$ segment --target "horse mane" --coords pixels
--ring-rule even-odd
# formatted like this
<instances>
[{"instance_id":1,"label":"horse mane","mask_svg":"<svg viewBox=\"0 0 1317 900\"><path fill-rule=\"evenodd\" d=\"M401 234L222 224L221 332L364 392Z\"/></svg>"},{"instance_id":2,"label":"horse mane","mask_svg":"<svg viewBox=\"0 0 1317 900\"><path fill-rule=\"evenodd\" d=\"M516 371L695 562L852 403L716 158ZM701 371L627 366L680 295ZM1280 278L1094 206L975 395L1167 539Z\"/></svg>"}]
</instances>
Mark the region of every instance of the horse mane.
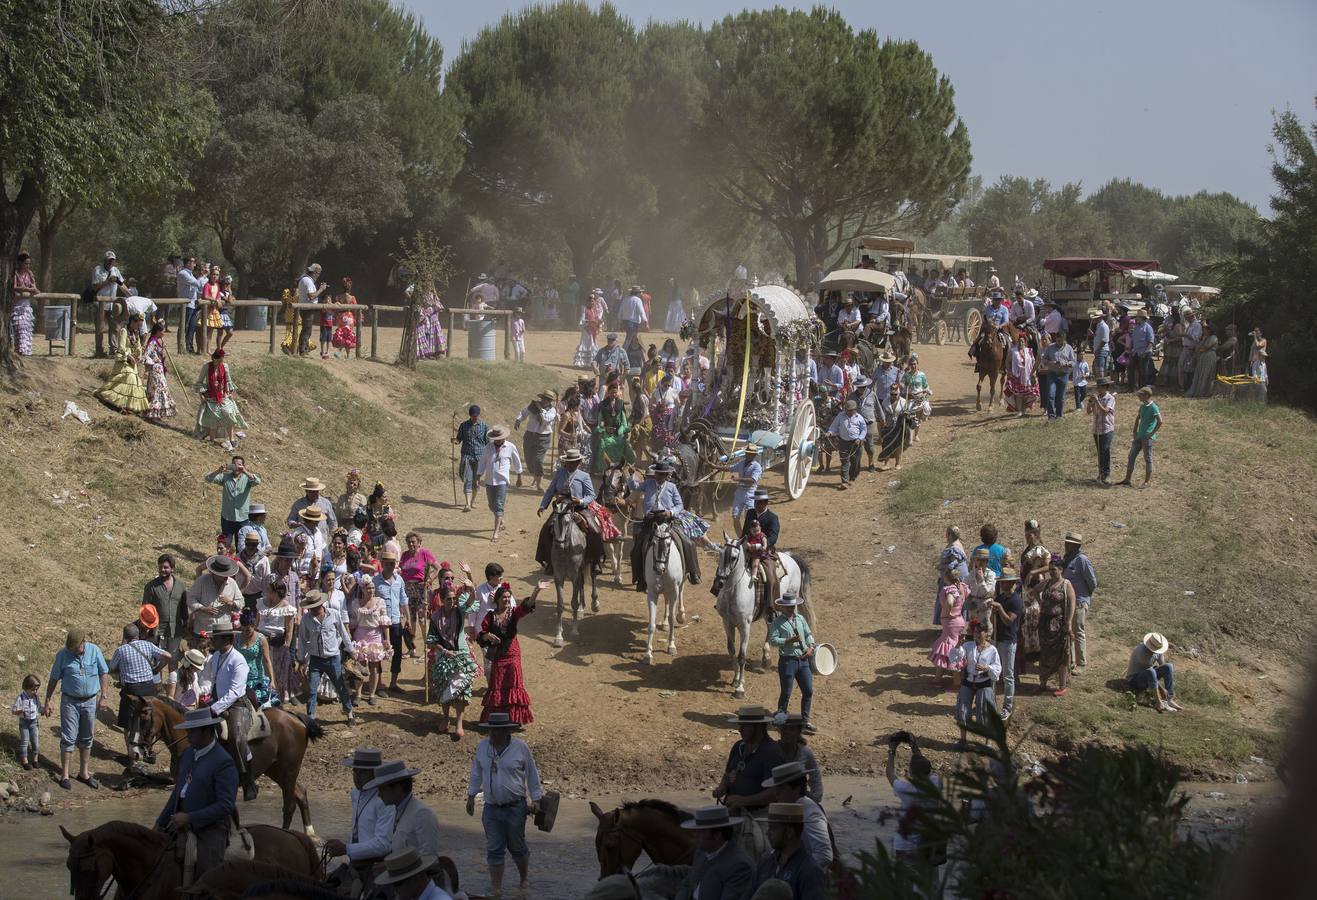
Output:
<instances>
[{"instance_id":1,"label":"horse mane","mask_svg":"<svg viewBox=\"0 0 1317 900\"><path fill-rule=\"evenodd\" d=\"M622 812L641 811L652 811L657 812L671 819L675 824L679 824L692 818L692 814L677 807L670 802L654 798L647 798L642 800L624 802L621 808Z\"/></svg>"},{"instance_id":2,"label":"horse mane","mask_svg":"<svg viewBox=\"0 0 1317 900\"><path fill-rule=\"evenodd\" d=\"M155 698L172 710L180 714L185 716L188 710L180 703L174 699L165 695L157 694Z\"/></svg>"},{"instance_id":3,"label":"horse mane","mask_svg":"<svg viewBox=\"0 0 1317 900\"><path fill-rule=\"evenodd\" d=\"M111 820L93 828L89 833L93 842L111 838L129 841L134 843L141 842L151 845L158 845L164 836L154 829L126 820Z\"/></svg>"}]
</instances>

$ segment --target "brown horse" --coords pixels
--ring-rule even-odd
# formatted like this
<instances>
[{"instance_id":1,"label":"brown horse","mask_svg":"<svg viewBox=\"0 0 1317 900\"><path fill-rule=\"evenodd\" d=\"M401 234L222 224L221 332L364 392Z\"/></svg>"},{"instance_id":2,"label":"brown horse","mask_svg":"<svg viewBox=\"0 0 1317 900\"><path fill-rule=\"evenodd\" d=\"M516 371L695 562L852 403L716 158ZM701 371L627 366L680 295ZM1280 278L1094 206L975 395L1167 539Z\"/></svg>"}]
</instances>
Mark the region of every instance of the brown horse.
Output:
<instances>
[{"instance_id":1,"label":"brown horse","mask_svg":"<svg viewBox=\"0 0 1317 900\"><path fill-rule=\"evenodd\" d=\"M600 864L600 878L630 870L643 850L654 863L662 865L688 865L692 863L694 848L694 833L680 825L692 816L663 800L646 799L627 803L607 814L592 800L589 805L599 822L595 840L597 856Z\"/></svg>"},{"instance_id":2,"label":"brown horse","mask_svg":"<svg viewBox=\"0 0 1317 900\"><path fill-rule=\"evenodd\" d=\"M99 900L105 892L104 885L112 876L118 888L117 896L143 900L176 900L181 896L179 884L180 871L175 859L175 843L172 835L130 822L115 820L74 836L60 825L60 831L70 845L67 861L71 881L70 892L76 900ZM316 847L307 836L266 825L253 825L247 827L254 844L254 862L275 864L296 877L319 880L323 872Z\"/></svg>"},{"instance_id":3,"label":"brown horse","mask_svg":"<svg viewBox=\"0 0 1317 900\"><path fill-rule=\"evenodd\" d=\"M270 735L249 744L251 755L250 767L255 779L265 774L281 787L283 802L283 828L291 826L294 808L299 812L304 831L313 837L315 833L310 821L309 805L306 792L297 780L308 743L318 739L325 733L319 723L308 719L303 714L276 708L264 710L270 726ZM180 704L163 697L149 697L141 710L140 733L145 748L148 752L158 738L168 746L171 756L170 773L177 778L179 761L187 740L185 732L176 730L186 711Z\"/></svg>"},{"instance_id":4,"label":"brown horse","mask_svg":"<svg viewBox=\"0 0 1317 900\"><path fill-rule=\"evenodd\" d=\"M982 410L981 399L981 386L985 376L990 382L990 392L989 411L994 407L998 392L998 379L1003 380L1003 392L1006 361L1006 348L1000 340L998 327L992 322L985 320L979 338L974 347L975 371L978 376L976 388L976 410Z\"/></svg>"}]
</instances>

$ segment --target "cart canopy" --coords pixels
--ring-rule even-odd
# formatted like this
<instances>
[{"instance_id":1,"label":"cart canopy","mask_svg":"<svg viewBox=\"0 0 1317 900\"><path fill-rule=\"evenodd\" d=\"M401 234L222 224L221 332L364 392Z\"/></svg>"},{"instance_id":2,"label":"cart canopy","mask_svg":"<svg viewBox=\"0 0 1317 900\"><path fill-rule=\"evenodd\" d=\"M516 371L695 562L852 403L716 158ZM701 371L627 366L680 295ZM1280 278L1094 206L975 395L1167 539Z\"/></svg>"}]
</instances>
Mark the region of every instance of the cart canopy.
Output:
<instances>
[{"instance_id":1,"label":"cart canopy","mask_svg":"<svg viewBox=\"0 0 1317 900\"><path fill-rule=\"evenodd\" d=\"M821 291L845 291L872 292L883 290L889 293L895 290L896 280L891 274L871 269L854 268L856 269L841 269L830 273L818 283Z\"/></svg>"},{"instance_id":2,"label":"cart canopy","mask_svg":"<svg viewBox=\"0 0 1317 900\"><path fill-rule=\"evenodd\" d=\"M897 254L884 254L883 258L891 262L900 262L907 259L911 261L924 261L937 263L942 269L954 269L958 263L991 263L994 258L987 256L977 256L953 254L921 253Z\"/></svg>"},{"instance_id":3,"label":"cart canopy","mask_svg":"<svg viewBox=\"0 0 1317 900\"><path fill-rule=\"evenodd\" d=\"M810 321L812 309L793 289L779 285L764 284L749 289L752 304L760 311L770 324L774 333L783 326ZM742 306L739 302L745 295L729 295L725 293L714 295L707 300L696 319L702 324L711 312L716 315L729 308L729 296L732 315L740 318Z\"/></svg>"},{"instance_id":4,"label":"cart canopy","mask_svg":"<svg viewBox=\"0 0 1317 900\"><path fill-rule=\"evenodd\" d=\"M1178 276L1168 273L1153 270L1137 269L1126 270L1124 274L1129 277L1149 282L1170 282L1178 280Z\"/></svg>"},{"instance_id":5,"label":"cart canopy","mask_svg":"<svg viewBox=\"0 0 1317 900\"><path fill-rule=\"evenodd\" d=\"M910 252L915 249L914 241L890 237L871 235L864 235L856 238L851 242L852 249L862 249L884 251Z\"/></svg>"},{"instance_id":6,"label":"cart canopy","mask_svg":"<svg viewBox=\"0 0 1317 900\"><path fill-rule=\"evenodd\" d=\"M1118 274L1134 269L1160 270L1160 263L1156 260L1122 259L1114 258L1063 257L1044 260L1043 269L1070 278L1096 271Z\"/></svg>"},{"instance_id":7,"label":"cart canopy","mask_svg":"<svg viewBox=\"0 0 1317 900\"><path fill-rule=\"evenodd\" d=\"M1201 294L1211 296L1219 295L1221 292L1219 288L1210 286L1198 285L1175 284L1167 286L1167 291L1182 294Z\"/></svg>"}]
</instances>

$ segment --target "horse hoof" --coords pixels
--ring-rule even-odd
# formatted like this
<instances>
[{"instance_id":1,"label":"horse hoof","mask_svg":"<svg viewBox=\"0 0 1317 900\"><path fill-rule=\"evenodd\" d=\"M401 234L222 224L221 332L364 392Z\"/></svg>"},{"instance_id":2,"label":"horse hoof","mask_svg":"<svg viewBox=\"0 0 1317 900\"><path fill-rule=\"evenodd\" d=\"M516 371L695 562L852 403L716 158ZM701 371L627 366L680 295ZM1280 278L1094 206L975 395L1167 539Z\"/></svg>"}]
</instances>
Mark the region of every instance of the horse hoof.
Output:
<instances>
[{"instance_id":1,"label":"horse hoof","mask_svg":"<svg viewBox=\"0 0 1317 900\"><path fill-rule=\"evenodd\" d=\"M676 644L670 644L666 649L667 654L671 656L676 656Z\"/></svg>"},{"instance_id":2,"label":"horse hoof","mask_svg":"<svg viewBox=\"0 0 1317 900\"><path fill-rule=\"evenodd\" d=\"M591 611L594 613L598 613L600 610L600 604L597 598L592 600L591 607Z\"/></svg>"},{"instance_id":3,"label":"horse hoof","mask_svg":"<svg viewBox=\"0 0 1317 900\"><path fill-rule=\"evenodd\" d=\"M743 689L738 689L733 692L734 699L744 699L746 696L746 691Z\"/></svg>"},{"instance_id":4,"label":"horse hoof","mask_svg":"<svg viewBox=\"0 0 1317 900\"><path fill-rule=\"evenodd\" d=\"M560 648L564 647L564 640L561 634L554 637L553 644L553 648Z\"/></svg>"},{"instance_id":5,"label":"horse hoof","mask_svg":"<svg viewBox=\"0 0 1317 900\"><path fill-rule=\"evenodd\" d=\"M644 659L644 663L647 665L653 665L653 657L651 652L646 652Z\"/></svg>"},{"instance_id":6,"label":"horse hoof","mask_svg":"<svg viewBox=\"0 0 1317 900\"><path fill-rule=\"evenodd\" d=\"M579 637L579 629L576 623L573 621L571 628L570 635L574 638Z\"/></svg>"}]
</instances>

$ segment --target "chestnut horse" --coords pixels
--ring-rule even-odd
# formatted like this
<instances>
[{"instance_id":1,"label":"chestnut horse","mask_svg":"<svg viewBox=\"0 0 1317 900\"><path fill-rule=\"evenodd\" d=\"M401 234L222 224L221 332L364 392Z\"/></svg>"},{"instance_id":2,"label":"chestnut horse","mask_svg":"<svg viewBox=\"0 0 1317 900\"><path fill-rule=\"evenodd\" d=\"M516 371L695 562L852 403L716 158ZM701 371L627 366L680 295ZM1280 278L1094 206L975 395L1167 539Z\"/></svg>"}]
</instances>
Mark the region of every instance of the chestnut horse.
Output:
<instances>
[{"instance_id":1,"label":"chestnut horse","mask_svg":"<svg viewBox=\"0 0 1317 900\"><path fill-rule=\"evenodd\" d=\"M994 407L998 392L998 381L1001 380L1004 388L1007 348L1003 345L999 336L1003 332L992 322L984 320L979 338L974 347L975 371L978 376L976 388L976 410L982 410L981 397L982 382L986 376L990 382L990 390L989 411Z\"/></svg>"},{"instance_id":2,"label":"chestnut horse","mask_svg":"<svg viewBox=\"0 0 1317 900\"><path fill-rule=\"evenodd\" d=\"M691 818L690 814L665 801L653 799L626 802L623 806L606 813L593 801L588 805L599 821L595 840L597 856L600 864L600 878L631 870L643 850L652 862L662 865L688 865L692 863L694 848L694 832L681 828L681 823Z\"/></svg>"},{"instance_id":3,"label":"chestnut horse","mask_svg":"<svg viewBox=\"0 0 1317 900\"><path fill-rule=\"evenodd\" d=\"M181 896L179 882L180 870L175 860L175 843L172 835L131 822L115 820L74 836L61 825L59 829L69 844L67 864L70 874L70 892L76 900L99 900L108 892L108 880L114 878L118 897L131 897L135 900L175 900ZM296 877L319 880L323 873L317 849L308 836L265 825L247 826L254 845L254 862L276 865Z\"/></svg>"},{"instance_id":4,"label":"chestnut horse","mask_svg":"<svg viewBox=\"0 0 1317 900\"><path fill-rule=\"evenodd\" d=\"M303 714L278 708L271 708L264 711L270 726L270 735L249 744L251 759L249 764L255 779L265 774L281 787L283 800L283 828L289 828L295 807L299 811L304 831L314 837L306 791L298 782L301 765L309 742L319 739L324 733L318 722L306 718ZM170 773L176 778L181 754L186 747L186 732L175 730L187 711L180 704L160 696L148 697L141 710L139 731L145 750L149 751L157 739L168 745L171 754Z\"/></svg>"}]
</instances>

